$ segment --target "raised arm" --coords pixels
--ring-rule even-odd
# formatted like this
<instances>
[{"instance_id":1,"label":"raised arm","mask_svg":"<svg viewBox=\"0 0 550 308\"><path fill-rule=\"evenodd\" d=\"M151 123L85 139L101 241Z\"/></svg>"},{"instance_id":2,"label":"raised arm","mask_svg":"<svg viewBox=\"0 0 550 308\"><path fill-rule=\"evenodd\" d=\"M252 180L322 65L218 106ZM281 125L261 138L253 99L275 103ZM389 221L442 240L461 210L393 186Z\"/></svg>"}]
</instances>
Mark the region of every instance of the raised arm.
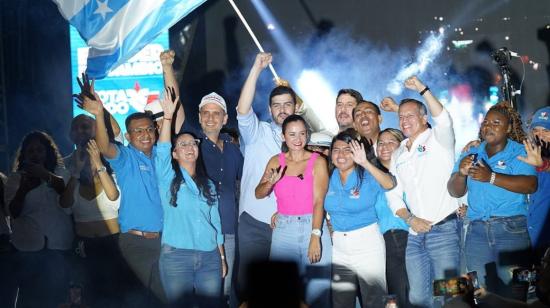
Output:
<instances>
[{"instance_id":1,"label":"raised arm","mask_svg":"<svg viewBox=\"0 0 550 308\"><path fill-rule=\"evenodd\" d=\"M352 157L355 163L360 165L372 175L375 179L383 188L387 190L391 189L395 187L395 180L393 176L389 173L381 170L371 163L367 158L365 149L364 144L360 143L355 140L354 139L351 143L352 152L353 156Z\"/></svg>"},{"instance_id":2,"label":"raised arm","mask_svg":"<svg viewBox=\"0 0 550 308\"><path fill-rule=\"evenodd\" d=\"M83 105L83 109L95 116L96 122L96 134L95 138L98 148L103 155L107 158L114 158L119 153L114 143L111 142L108 135L105 121L104 116L104 111L103 104L97 93L93 92L94 98L95 99L91 99L87 96L84 97Z\"/></svg>"},{"instance_id":3,"label":"raised arm","mask_svg":"<svg viewBox=\"0 0 550 308\"><path fill-rule=\"evenodd\" d=\"M174 113L179 101L179 96L175 96L175 90L172 88L166 88L164 92L164 96L160 103L164 113L163 120L163 124L159 136L159 142L171 142L171 126L173 119Z\"/></svg>"},{"instance_id":4,"label":"raised arm","mask_svg":"<svg viewBox=\"0 0 550 308\"><path fill-rule=\"evenodd\" d=\"M99 150L95 141L92 138L88 143L87 151L89 155L92 169L98 172L99 179L108 199L114 201L118 199L120 194L114 182L112 177L106 171L105 167L102 162Z\"/></svg>"},{"instance_id":5,"label":"raised arm","mask_svg":"<svg viewBox=\"0 0 550 308\"><path fill-rule=\"evenodd\" d=\"M180 97L179 85L178 85L174 69L173 68L173 64L175 57L175 51L171 50L165 50L160 55L160 60L162 65L164 82L164 88L173 88L176 97ZM172 121L175 121L175 133L178 134L185 120L185 112L182 105L177 108L176 115L175 119Z\"/></svg>"},{"instance_id":6,"label":"raised arm","mask_svg":"<svg viewBox=\"0 0 550 308\"><path fill-rule=\"evenodd\" d=\"M72 164L75 167L71 169L72 173L70 175L69 180L62 195L61 194L59 202L61 207L66 208L72 207L74 200L74 192L77 183L80 177L81 172L85 166L86 158L82 157L82 153L83 149L79 148L78 147L71 159L73 160Z\"/></svg>"},{"instance_id":7,"label":"raised arm","mask_svg":"<svg viewBox=\"0 0 550 308\"><path fill-rule=\"evenodd\" d=\"M429 111L432 117L436 117L440 115L444 108L443 106L432 93L427 86L422 83L416 76L412 76L405 80L405 87L414 91L422 95L426 102Z\"/></svg>"},{"instance_id":8,"label":"raised arm","mask_svg":"<svg viewBox=\"0 0 550 308\"><path fill-rule=\"evenodd\" d=\"M242 89L240 97L238 102L237 109L238 114L244 115L249 113L255 96L256 84L262 70L266 68L270 64L272 60L272 55L269 53L260 53L256 56L255 61L245 82Z\"/></svg>"}]
</instances>

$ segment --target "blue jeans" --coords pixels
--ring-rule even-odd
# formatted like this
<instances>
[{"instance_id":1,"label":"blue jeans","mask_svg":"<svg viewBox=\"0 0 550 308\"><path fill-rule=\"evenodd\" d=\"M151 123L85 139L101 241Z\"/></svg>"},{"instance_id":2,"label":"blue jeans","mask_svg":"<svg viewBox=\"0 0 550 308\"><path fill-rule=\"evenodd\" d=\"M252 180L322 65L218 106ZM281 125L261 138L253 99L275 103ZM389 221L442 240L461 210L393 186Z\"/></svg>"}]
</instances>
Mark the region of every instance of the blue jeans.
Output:
<instances>
[{"instance_id":1,"label":"blue jeans","mask_svg":"<svg viewBox=\"0 0 550 308\"><path fill-rule=\"evenodd\" d=\"M467 230L465 248L466 263L468 271L477 271L479 282L493 292L502 293L501 287L509 284L512 278L512 269L525 261L529 259L530 240L527 228L527 220L525 216L514 216L510 217L499 217L491 218L486 221L475 220L470 222Z\"/></svg>"},{"instance_id":2,"label":"blue jeans","mask_svg":"<svg viewBox=\"0 0 550 308\"><path fill-rule=\"evenodd\" d=\"M423 307L433 307L434 305L432 284L434 280L448 278L458 276L460 262L459 258L460 254L459 239L459 223L457 219L453 219L439 225L434 225L430 231L426 233L420 233L416 235L409 234L406 252L406 265L410 288L409 293L409 300L412 305Z\"/></svg>"},{"instance_id":3,"label":"blue jeans","mask_svg":"<svg viewBox=\"0 0 550 308\"><path fill-rule=\"evenodd\" d=\"M286 261L295 262L298 266L300 274L303 278L305 285L305 302L312 307L317 307L330 306L331 267L332 257L332 248L329 231L325 224L321 240L321 259L318 263L310 264L308 257L308 250L311 236L312 224L312 215L295 216L291 215L279 215L277 217L276 226L273 231L272 241L270 255L270 259L276 261Z\"/></svg>"},{"instance_id":4,"label":"blue jeans","mask_svg":"<svg viewBox=\"0 0 550 308\"><path fill-rule=\"evenodd\" d=\"M257 220L245 211L239 216L238 233L238 275L236 288L239 302L247 301L250 296L247 291L252 287L248 285L248 280L250 275L249 268L252 264L259 262L265 262L269 260L269 256L271 244L272 232L270 225Z\"/></svg>"},{"instance_id":5,"label":"blue jeans","mask_svg":"<svg viewBox=\"0 0 550 308\"><path fill-rule=\"evenodd\" d=\"M235 301L235 298L233 282L233 276L235 265L236 243L236 238L235 234L224 234L224 247L226 259L227 267L227 274L223 281L223 295L226 301L232 300Z\"/></svg>"},{"instance_id":6,"label":"blue jeans","mask_svg":"<svg viewBox=\"0 0 550 308\"><path fill-rule=\"evenodd\" d=\"M161 248L161 252L159 262L161 280L168 301L176 307L192 307L194 303L201 307L218 307L221 305L222 287L222 270L220 253L217 248L212 251L202 251L176 248L163 244Z\"/></svg>"}]
</instances>

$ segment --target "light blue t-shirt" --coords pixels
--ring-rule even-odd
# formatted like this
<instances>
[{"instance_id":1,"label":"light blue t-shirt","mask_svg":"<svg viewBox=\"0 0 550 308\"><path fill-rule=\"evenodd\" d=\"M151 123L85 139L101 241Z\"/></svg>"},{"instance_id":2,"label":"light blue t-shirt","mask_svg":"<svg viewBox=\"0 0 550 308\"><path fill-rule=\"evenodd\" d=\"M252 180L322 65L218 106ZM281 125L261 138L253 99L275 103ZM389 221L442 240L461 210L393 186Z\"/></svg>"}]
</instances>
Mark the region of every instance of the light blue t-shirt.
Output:
<instances>
[{"instance_id":1,"label":"light blue t-shirt","mask_svg":"<svg viewBox=\"0 0 550 308\"><path fill-rule=\"evenodd\" d=\"M344 232L356 230L367 226L377 222L376 206L387 206L384 190L374 178L365 170L360 188L357 171L354 169L347 179L345 185L341 182L339 169L334 169L333 173L330 178L328 190L325 199L324 207L329 214L334 231Z\"/></svg>"},{"instance_id":2,"label":"light blue t-shirt","mask_svg":"<svg viewBox=\"0 0 550 308\"><path fill-rule=\"evenodd\" d=\"M481 220L485 221L492 217L507 217L519 215L527 215L527 195L513 192L489 183L472 180L469 176L467 179L468 199L469 207L468 205L467 217L471 220ZM478 153L477 159L490 167L493 172L510 175L517 175L536 176L536 171L534 167L517 159L517 156L526 156L524 146L508 138L507 144L504 149L489 158L486 152L486 142L482 142L478 147L473 147L467 152L462 154L454 166L453 173L458 172L460 163L465 156Z\"/></svg>"},{"instance_id":3,"label":"light blue t-shirt","mask_svg":"<svg viewBox=\"0 0 550 308\"><path fill-rule=\"evenodd\" d=\"M155 156L156 174L159 184L160 196L164 213L164 228L162 236L162 243L180 249L189 249L203 251L211 251L224 242L221 228L220 215L218 209L218 201L216 197L213 205L209 205L192 178L184 168L180 167L184 180L180 186L177 196L177 207L170 205L171 194L170 189L171 183L175 175L175 173L171 166L171 144L159 142L157 146L157 155ZM213 183L210 184L211 189L215 189Z\"/></svg>"},{"instance_id":4,"label":"light blue t-shirt","mask_svg":"<svg viewBox=\"0 0 550 308\"><path fill-rule=\"evenodd\" d=\"M119 212L119 224L122 233L127 232L130 230L136 230L148 232L158 232L162 231L163 221L163 213L160 199L157 179L155 173L154 158L156 154L156 147L152 148L151 158L131 145L126 146L120 145L116 145L117 149L117 153L115 157L111 159L107 159L115 173L117 178L117 183L120 187L121 197Z\"/></svg>"}]
</instances>

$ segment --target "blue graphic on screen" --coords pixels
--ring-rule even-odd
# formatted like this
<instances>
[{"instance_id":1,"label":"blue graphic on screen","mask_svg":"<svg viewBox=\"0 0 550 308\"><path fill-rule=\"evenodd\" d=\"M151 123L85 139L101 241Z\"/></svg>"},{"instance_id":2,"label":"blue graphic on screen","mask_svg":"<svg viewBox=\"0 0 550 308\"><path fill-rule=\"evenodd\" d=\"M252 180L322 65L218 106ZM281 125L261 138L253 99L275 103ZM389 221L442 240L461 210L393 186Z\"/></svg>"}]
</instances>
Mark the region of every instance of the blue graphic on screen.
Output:
<instances>
[{"instance_id":1,"label":"blue graphic on screen","mask_svg":"<svg viewBox=\"0 0 550 308\"><path fill-rule=\"evenodd\" d=\"M164 87L162 69L159 56L162 51L169 48L168 31L160 35L126 63L113 70L105 79L95 81L95 90L101 98L105 108L114 116L120 127L124 136L125 131L124 122L127 116L135 112L142 112L147 103L159 99ZM88 52L88 47L75 28L70 25L71 55L72 87L73 93L80 93L80 88L76 79L85 71ZM73 116L81 114L87 114L87 112L81 109L73 101Z\"/></svg>"}]
</instances>

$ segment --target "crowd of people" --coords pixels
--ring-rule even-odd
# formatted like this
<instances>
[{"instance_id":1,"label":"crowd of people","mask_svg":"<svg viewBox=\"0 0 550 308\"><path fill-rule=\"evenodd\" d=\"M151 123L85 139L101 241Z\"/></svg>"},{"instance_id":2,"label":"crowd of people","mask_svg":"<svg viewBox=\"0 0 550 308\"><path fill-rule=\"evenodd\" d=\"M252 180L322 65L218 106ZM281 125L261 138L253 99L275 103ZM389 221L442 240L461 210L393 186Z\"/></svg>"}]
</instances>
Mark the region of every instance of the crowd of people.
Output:
<instances>
[{"instance_id":1,"label":"crowd of people","mask_svg":"<svg viewBox=\"0 0 550 308\"><path fill-rule=\"evenodd\" d=\"M118 122L105 110L92 82L83 76L80 93L75 95L80 107L90 114L74 117L69 131L75 150L63 159L53 139L45 132L33 131L23 138L11 174L1 180L2 224L0 307L236 307L428 307L444 306L447 301L433 296L433 281L454 278L475 270L480 284L475 301L500 295L525 300L528 286L514 275L518 269L534 265L550 245L548 210L550 206L550 106L537 111L526 126L512 105L502 101L489 109L480 125L479 140L471 141L456 159L452 117L423 82L413 75L403 85L423 100L408 98L398 103L388 96L379 105L367 100L355 89L340 89L336 98L335 116L340 131L334 136L327 132L311 132L312 124L294 90L282 81L270 92L268 104L272 121L261 121L252 108L258 79L273 58L268 52L258 54L243 87L237 106L238 134L224 132L228 117L226 100L215 92L204 96L198 105L200 130L186 120L185 108L192 102L182 102L173 69L174 51L164 51L160 56L164 74L165 90L160 100L127 117L123 136ZM399 128L381 128L383 110L399 118ZM548 281L538 291L540 303L550 305Z\"/></svg>"}]
</instances>

